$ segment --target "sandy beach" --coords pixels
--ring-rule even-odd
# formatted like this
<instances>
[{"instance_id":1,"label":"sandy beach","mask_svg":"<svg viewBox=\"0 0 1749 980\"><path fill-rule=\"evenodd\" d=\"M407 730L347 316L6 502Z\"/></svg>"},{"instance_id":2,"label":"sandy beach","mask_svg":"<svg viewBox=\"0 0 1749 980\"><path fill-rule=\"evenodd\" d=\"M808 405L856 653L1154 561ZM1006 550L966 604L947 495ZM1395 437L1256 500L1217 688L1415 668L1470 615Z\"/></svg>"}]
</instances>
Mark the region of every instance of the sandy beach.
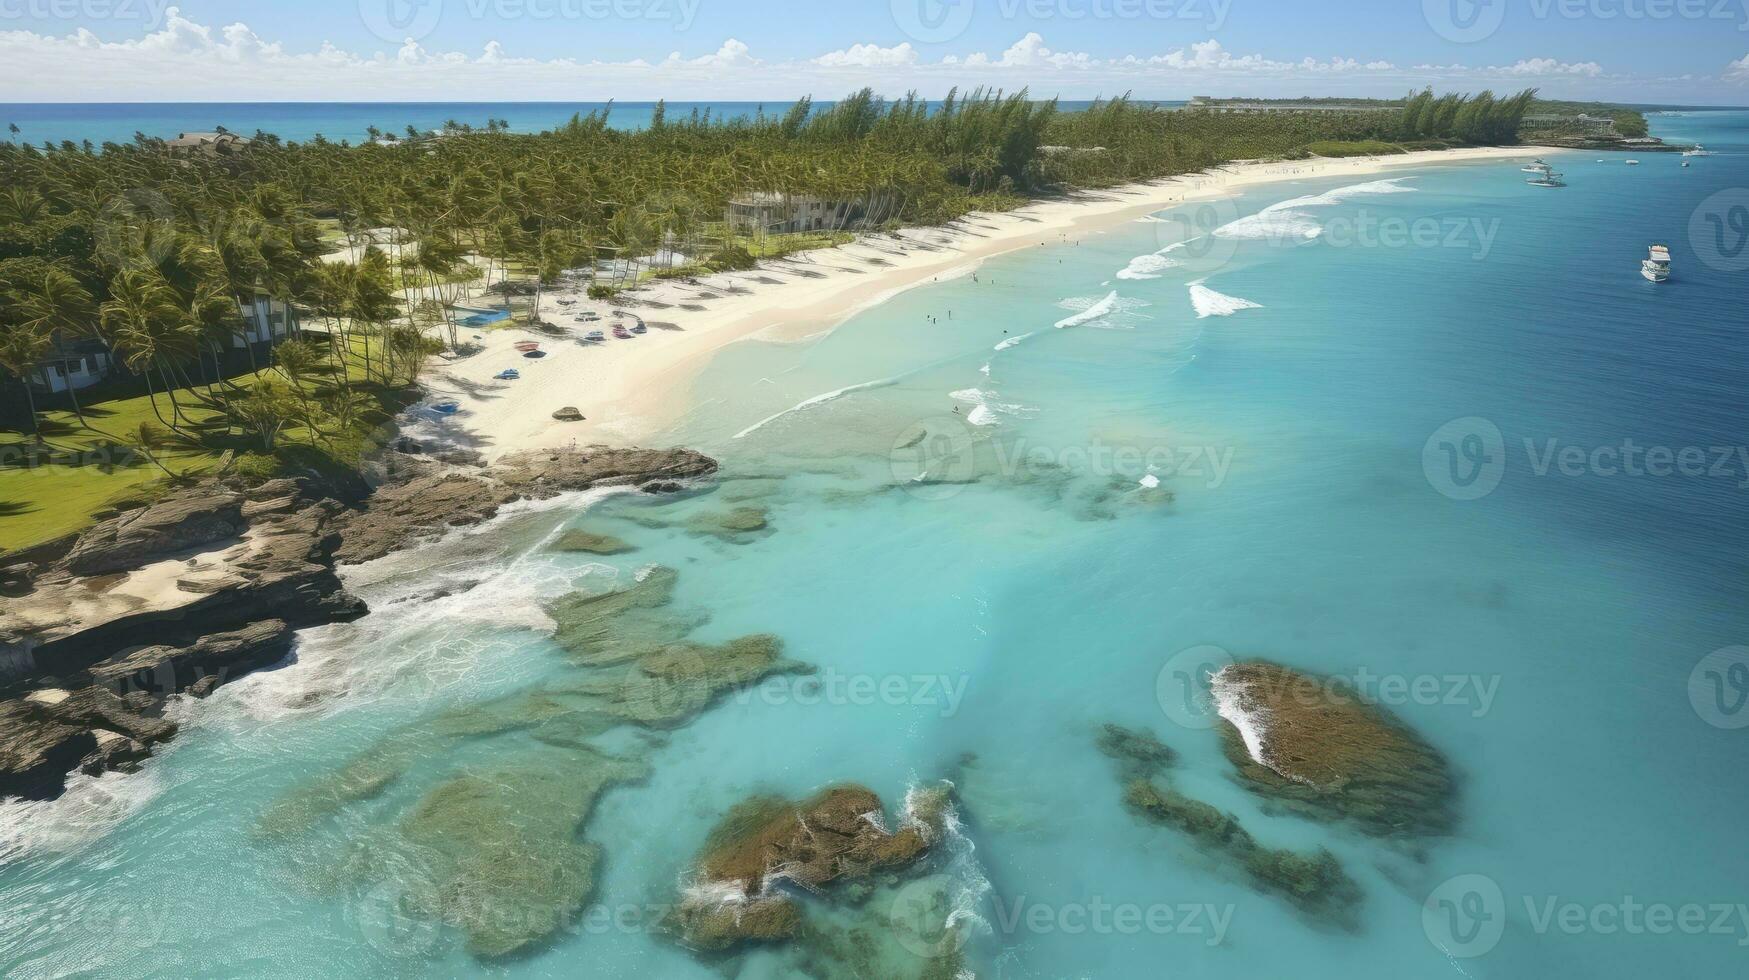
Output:
<instances>
[{"instance_id":1,"label":"sandy beach","mask_svg":"<svg viewBox=\"0 0 1749 980\"><path fill-rule=\"evenodd\" d=\"M895 235L868 235L846 245L796 254L749 271L651 283L604 303L586 299L581 286L549 290L541 296L540 317L565 329L562 337L539 333L517 326L469 333L479 350L463 358L435 358L424 379L431 400L457 401L458 412L439 421L416 409L408 433L425 440L477 450L489 460L511 451L570 444L634 445L684 414L689 382L720 348L748 337L790 342L814 335L908 288L969 272L994 255L1095 233L1184 202L1220 198L1266 182L1377 174L1400 168L1457 162L1549 156L1556 152L1544 147L1487 147L1375 157L1235 164L1208 172L1077 194L999 214L973 213L948 226L904 229ZM612 336L615 324L632 325L640 317L648 332L625 340ZM555 422L552 413L567 405L581 410L585 421ZM524 358L514 344L539 341L544 357ZM583 335L596 328L608 332L605 342L585 342ZM508 367L521 372L519 381L494 380ZM599 313L600 321L578 322L578 313Z\"/></svg>"}]
</instances>

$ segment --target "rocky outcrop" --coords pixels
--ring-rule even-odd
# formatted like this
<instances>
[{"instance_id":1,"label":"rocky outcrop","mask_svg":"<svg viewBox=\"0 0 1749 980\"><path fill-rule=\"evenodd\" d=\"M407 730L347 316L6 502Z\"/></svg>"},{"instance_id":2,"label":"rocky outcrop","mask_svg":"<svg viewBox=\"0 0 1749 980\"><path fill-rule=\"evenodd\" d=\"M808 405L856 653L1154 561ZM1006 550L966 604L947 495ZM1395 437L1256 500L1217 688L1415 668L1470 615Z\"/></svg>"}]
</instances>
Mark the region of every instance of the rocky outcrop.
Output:
<instances>
[{"instance_id":1,"label":"rocky outcrop","mask_svg":"<svg viewBox=\"0 0 1749 980\"><path fill-rule=\"evenodd\" d=\"M176 734L174 723L140 713L112 692L91 686L78 690L40 689L13 701L0 702L0 776L5 794L30 799L48 799L60 795L68 772L82 768L91 772L134 766L149 753L149 747Z\"/></svg>"},{"instance_id":2,"label":"rocky outcrop","mask_svg":"<svg viewBox=\"0 0 1749 980\"><path fill-rule=\"evenodd\" d=\"M73 575L90 576L132 570L159 558L239 536L248 525L242 513L244 500L240 494L205 492L177 497L128 512L104 522L81 535L62 563L62 568Z\"/></svg>"},{"instance_id":3,"label":"rocky outcrop","mask_svg":"<svg viewBox=\"0 0 1749 980\"><path fill-rule=\"evenodd\" d=\"M1315 818L1345 820L1378 837L1449 834L1455 823L1456 782L1441 754L1388 711L1344 687L1339 680L1310 676L1270 662L1249 662L1226 666L1213 677L1212 689L1223 702L1221 731L1225 753L1247 786L1290 810ZM1257 756L1234 721L1236 717L1252 729Z\"/></svg>"},{"instance_id":4,"label":"rocky outcrop","mask_svg":"<svg viewBox=\"0 0 1749 980\"><path fill-rule=\"evenodd\" d=\"M841 785L799 802L776 797L754 797L732 808L714 830L696 864L696 882L683 897L677 916L681 938L696 949L721 950L743 943L789 939L803 922L795 901L771 885L780 879L815 893L832 884L908 866L924 855L940 829L921 821L908 822L892 833L882 827L883 804L872 791L857 785Z\"/></svg>"},{"instance_id":5,"label":"rocky outcrop","mask_svg":"<svg viewBox=\"0 0 1749 980\"><path fill-rule=\"evenodd\" d=\"M685 449L657 450L594 448L517 453L504 456L488 473L401 461L409 474L404 480L378 488L367 508L348 514L341 527L343 541L336 556L342 564L376 560L416 539L436 536L453 527L471 525L491 518L506 504L525 499L548 499L558 494L612 486L634 486L654 492L671 492L683 482L712 474L718 464L707 456Z\"/></svg>"},{"instance_id":6,"label":"rocky outcrop","mask_svg":"<svg viewBox=\"0 0 1749 980\"><path fill-rule=\"evenodd\" d=\"M335 574L337 563L372 559L444 528L487 520L508 502L615 484L662 491L715 471L715 461L687 450L654 451L595 448L509 455L491 470L470 469L440 458L389 453L375 475L386 481L361 504L362 480L281 479L246 488L213 483L184 490L102 521L50 556L31 554L29 566L9 570L5 583L14 595L0 605L0 796L51 797L62 791L67 772L133 766L175 730L154 718L166 698L183 692L202 697L224 682L286 658L297 629L358 618L368 611ZM655 679L691 693L696 679Z\"/></svg>"}]
</instances>

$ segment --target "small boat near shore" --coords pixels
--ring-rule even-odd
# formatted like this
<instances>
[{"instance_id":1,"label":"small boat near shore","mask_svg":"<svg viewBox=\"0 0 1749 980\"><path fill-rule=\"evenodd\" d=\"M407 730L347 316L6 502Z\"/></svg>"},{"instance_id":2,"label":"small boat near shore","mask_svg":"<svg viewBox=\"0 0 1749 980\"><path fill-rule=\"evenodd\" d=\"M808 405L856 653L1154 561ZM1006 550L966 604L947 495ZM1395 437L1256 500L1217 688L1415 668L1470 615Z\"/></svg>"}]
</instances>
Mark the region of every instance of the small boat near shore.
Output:
<instances>
[{"instance_id":1,"label":"small boat near shore","mask_svg":"<svg viewBox=\"0 0 1749 980\"><path fill-rule=\"evenodd\" d=\"M1534 186L1557 188L1567 186L1563 174L1551 170L1543 170L1538 177L1528 180L1527 184Z\"/></svg>"},{"instance_id":2,"label":"small boat near shore","mask_svg":"<svg viewBox=\"0 0 1749 980\"><path fill-rule=\"evenodd\" d=\"M527 341L518 342L514 345L514 349L525 354L539 350L540 346L539 342Z\"/></svg>"},{"instance_id":3,"label":"small boat near shore","mask_svg":"<svg viewBox=\"0 0 1749 980\"><path fill-rule=\"evenodd\" d=\"M1668 246L1659 244L1654 244L1649 247L1648 259L1642 260L1641 267L1641 275L1650 282L1666 282L1670 277L1670 256Z\"/></svg>"},{"instance_id":4,"label":"small boat near shore","mask_svg":"<svg viewBox=\"0 0 1749 980\"><path fill-rule=\"evenodd\" d=\"M615 325L612 330L614 337L621 339L629 339L633 336L624 325Z\"/></svg>"}]
</instances>

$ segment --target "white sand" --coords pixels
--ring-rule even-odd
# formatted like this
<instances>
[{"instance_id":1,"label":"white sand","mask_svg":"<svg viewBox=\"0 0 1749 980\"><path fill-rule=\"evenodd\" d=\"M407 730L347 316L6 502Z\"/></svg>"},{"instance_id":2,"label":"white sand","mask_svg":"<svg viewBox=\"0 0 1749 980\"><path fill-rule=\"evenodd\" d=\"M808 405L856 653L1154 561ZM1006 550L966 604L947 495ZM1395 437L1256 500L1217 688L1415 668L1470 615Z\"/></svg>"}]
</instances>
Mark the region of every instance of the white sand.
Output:
<instances>
[{"instance_id":1,"label":"white sand","mask_svg":"<svg viewBox=\"0 0 1749 980\"><path fill-rule=\"evenodd\" d=\"M992 256L1106 229L1185 201L1222 197L1264 182L1372 174L1395 168L1464 161L1550 156L1560 151L1534 147L1423 151L1394 156L1236 164L1216 171L1083 194L1071 200L1043 202L1004 214L973 214L947 227L906 229L897 238L875 234L843 246L799 254L751 272L705 276L694 285L673 281L646 285L610 303L590 302L577 291L550 291L542 297L541 316L566 328L570 336L552 339L517 327L476 332L482 351L454 362L436 358L424 381L433 399L456 399L461 410L447 421L410 424L410 434L475 448L491 459L507 451L580 443L633 444L677 420L684 412L691 380L720 348L746 337L793 341L821 332L905 289L969 271ZM616 306L650 322L649 333L624 340L612 338L614 319L607 312ZM564 405L580 408L587 421L561 424L550 416ZM524 340L540 341L545 358L525 359L511 345ZM585 345L577 341L592 328L608 331L604 343ZM604 314L601 322L577 323L573 315L588 309ZM500 383L492 377L508 367L520 370L521 380Z\"/></svg>"}]
</instances>

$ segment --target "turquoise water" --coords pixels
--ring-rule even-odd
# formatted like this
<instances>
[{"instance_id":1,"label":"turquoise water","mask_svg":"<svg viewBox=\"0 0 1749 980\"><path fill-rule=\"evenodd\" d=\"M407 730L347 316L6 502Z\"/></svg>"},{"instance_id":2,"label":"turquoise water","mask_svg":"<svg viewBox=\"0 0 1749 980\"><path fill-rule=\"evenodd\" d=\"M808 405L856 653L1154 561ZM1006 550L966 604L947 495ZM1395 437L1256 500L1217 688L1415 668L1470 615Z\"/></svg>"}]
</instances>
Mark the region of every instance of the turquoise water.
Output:
<instances>
[{"instance_id":1,"label":"turquoise water","mask_svg":"<svg viewBox=\"0 0 1749 980\"><path fill-rule=\"evenodd\" d=\"M138 131L155 138L173 138L185 131L212 131L217 125L246 136L262 130L288 141L307 141L319 134L334 142L367 140L370 126L401 137L409 124L421 131L441 130L451 120L483 129L489 119L505 120L512 132L531 133L555 129L574 116L611 107L602 102L217 103L0 103L0 123L17 124L20 132L11 138L36 145L61 142L128 143ZM793 103L713 102L672 102L667 105L668 118L674 120L709 111L713 119L752 118L762 110L768 115L782 115ZM626 130L647 127L656 103L620 102L612 104L608 125ZM1086 102L1064 101L1063 108L1086 107Z\"/></svg>"},{"instance_id":2,"label":"turquoise water","mask_svg":"<svg viewBox=\"0 0 1749 980\"><path fill-rule=\"evenodd\" d=\"M699 961L649 928L720 813L754 791L801 794L834 781L868 784L895 810L909 785L954 779L962 825L939 885L978 917L960 921L969 967L987 977L1723 976L1742 972L1749 864L1740 845L1743 731L1690 680L1710 652L1747 643L1743 463L1714 474L1627 477L1590 466L1541 474L1524 446L1742 446L1747 274L1732 269L1728 188L1749 186L1749 113L1658 118L1660 135L1701 140L1717 152L1682 170L1676 157L1560 157L1568 189L1529 188L1515 164L1447 165L1366 180L1308 180L1000 258L969 275L915 289L805 344L742 343L723 352L695 383L696 410L669 435L725 461L719 490L671 502L631 497L560 501L355 572L373 616L305 634L296 664L231 685L185 713L189 730L141 775L80 782L57 804L5 808L0 826L0 974L249 975L789 976L797 966L779 950L728 963ZM418 867L354 873L349 843L399 856L393 832L423 793L454 772L566 762L520 735L423 742L402 781L296 835L258 832L274 800L356 758L389 755L396 731L433 714L573 677L544 631L543 603L576 588L601 589L654 562L679 570L677 604L709 614L695 637L709 642L769 631L818 669L819 689L783 679L734 695L662 739L610 732L599 745L648 754L650 778L609 790L583 834L605 853L589 917L520 958L480 963L451 929L385 914L421 888ZM1210 657L1207 646L1340 676L1433 681L1437 695L1389 702L1462 774L1459 825L1451 838L1393 845L1272 810L1234 781L1205 713L1185 709L1175 670ZM1366 893L1354 932L1310 920L1171 831L1132 819L1093 736L1105 721L1150 728L1181 753L1174 785L1235 814L1264 845L1331 849ZM1482 419L1500 431L1498 487L1452 477L1438 443L1490 434ZM737 541L692 532L687 519L752 502L768 509L771 529ZM1704 909L1700 934L1611 926L1626 902ZM620 535L638 550L597 560L550 551L551 535L569 524ZM1423 915L1463 875L1486 879L1474 923ZM1636 274L1649 241L1670 244L1676 276L1656 286ZM1138 264L1197 230L1237 223L1264 238L1204 237ZM835 914L882 923L892 895ZM1577 931L1543 920L1550 903L1579 909ZM917 967L900 947L879 976Z\"/></svg>"}]
</instances>

